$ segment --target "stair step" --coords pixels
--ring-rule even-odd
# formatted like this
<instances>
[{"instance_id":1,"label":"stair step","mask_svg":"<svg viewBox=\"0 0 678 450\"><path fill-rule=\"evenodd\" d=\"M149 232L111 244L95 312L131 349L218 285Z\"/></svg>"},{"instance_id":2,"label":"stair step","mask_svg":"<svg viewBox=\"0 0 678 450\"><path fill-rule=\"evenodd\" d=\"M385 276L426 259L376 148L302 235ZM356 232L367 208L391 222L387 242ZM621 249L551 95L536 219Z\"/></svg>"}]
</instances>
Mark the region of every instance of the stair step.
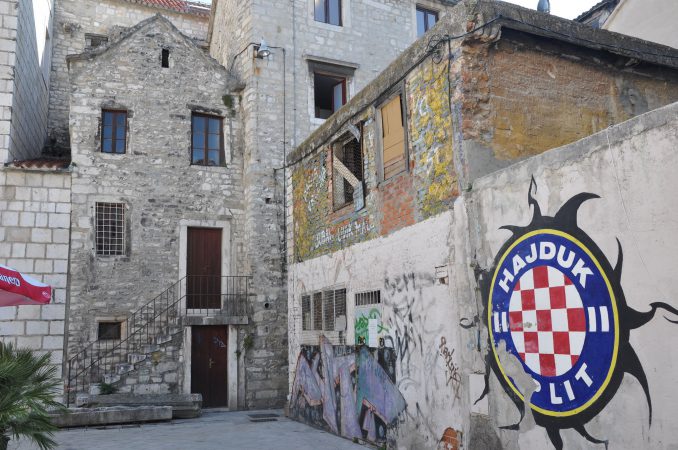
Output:
<instances>
[{"instance_id":1,"label":"stair step","mask_svg":"<svg viewBox=\"0 0 678 450\"><path fill-rule=\"evenodd\" d=\"M113 373L106 373L108 374L104 374L104 382L107 384L113 384L118 382L121 380L121 376Z\"/></svg>"},{"instance_id":2,"label":"stair step","mask_svg":"<svg viewBox=\"0 0 678 450\"><path fill-rule=\"evenodd\" d=\"M172 339L172 335L157 335L155 338L156 344L160 345L171 341Z\"/></svg>"},{"instance_id":3,"label":"stair step","mask_svg":"<svg viewBox=\"0 0 678 450\"><path fill-rule=\"evenodd\" d=\"M127 359L129 363L134 364L136 364L143 361L147 359L147 354L141 353L131 353L127 355Z\"/></svg>"},{"instance_id":4,"label":"stair step","mask_svg":"<svg viewBox=\"0 0 678 450\"><path fill-rule=\"evenodd\" d=\"M160 348L158 344L146 344L142 345L142 352L147 354L155 352L159 350Z\"/></svg>"},{"instance_id":5,"label":"stair step","mask_svg":"<svg viewBox=\"0 0 678 450\"><path fill-rule=\"evenodd\" d=\"M120 364L116 364L115 369L116 374L121 375L128 373L134 370L134 366L133 364L125 363L118 363Z\"/></svg>"}]
</instances>

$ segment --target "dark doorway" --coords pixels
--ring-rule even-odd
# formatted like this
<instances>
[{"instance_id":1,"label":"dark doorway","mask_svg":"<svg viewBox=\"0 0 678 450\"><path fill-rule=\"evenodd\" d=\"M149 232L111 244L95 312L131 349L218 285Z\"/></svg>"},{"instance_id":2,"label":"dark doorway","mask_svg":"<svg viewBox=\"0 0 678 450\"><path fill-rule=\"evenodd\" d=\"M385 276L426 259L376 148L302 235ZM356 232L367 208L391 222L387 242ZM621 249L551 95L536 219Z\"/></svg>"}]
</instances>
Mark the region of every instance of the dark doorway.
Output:
<instances>
[{"instance_id":1,"label":"dark doorway","mask_svg":"<svg viewBox=\"0 0 678 450\"><path fill-rule=\"evenodd\" d=\"M228 344L227 326L193 326L192 331L191 377L191 393L201 393L203 400L203 407L210 407L227 406L228 402L227 366Z\"/></svg>"},{"instance_id":2,"label":"dark doorway","mask_svg":"<svg viewBox=\"0 0 678 450\"><path fill-rule=\"evenodd\" d=\"M221 309L221 275L222 260L221 256L222 240L222 230L209 228L188 228L187 243L187 309Z\"/></svg>"}]
</instances>

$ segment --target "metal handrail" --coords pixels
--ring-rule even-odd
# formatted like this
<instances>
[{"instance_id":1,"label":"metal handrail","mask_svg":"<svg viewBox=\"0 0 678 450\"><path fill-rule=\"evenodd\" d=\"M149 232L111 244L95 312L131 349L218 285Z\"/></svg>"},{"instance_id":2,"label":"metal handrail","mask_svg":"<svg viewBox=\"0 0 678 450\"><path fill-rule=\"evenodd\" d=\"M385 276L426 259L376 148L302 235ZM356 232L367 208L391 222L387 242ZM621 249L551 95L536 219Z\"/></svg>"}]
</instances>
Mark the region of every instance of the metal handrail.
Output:
<instances>
[{"instance_id":1,"label":"metal handrail","mask_svg":"<svg viewBox=\"0 0 678 450\"><path fill-rule=\"evenodd\" d=\"M66 405L70 406L72 392L78 393L79 380L82 375L81 389L87 387L93 382L85 376L96 368L96 374L100 373L102 364L108 366L107 359L114 359L110 364L113 367L140 346L152 344L154 339L164 330L169 328L171 320L179 320L188 315L209 316L226 314L232 316L247 316L246 300L249 295L249 286L250 276L186 276L173 284L157 296L128 316L121 324L121 331L124 327L125 338L114 341L102 340L93 341L68 360L68 368L66 392ZM171 316L171 311L176 311L176 315ZM82 363L77 365L73 376L75 363ZM130 353L129 344L133 345ZM121 360L115 362L116 356ZM105 348L101 351L102 343Z\"/></svg>"}]
</instances>

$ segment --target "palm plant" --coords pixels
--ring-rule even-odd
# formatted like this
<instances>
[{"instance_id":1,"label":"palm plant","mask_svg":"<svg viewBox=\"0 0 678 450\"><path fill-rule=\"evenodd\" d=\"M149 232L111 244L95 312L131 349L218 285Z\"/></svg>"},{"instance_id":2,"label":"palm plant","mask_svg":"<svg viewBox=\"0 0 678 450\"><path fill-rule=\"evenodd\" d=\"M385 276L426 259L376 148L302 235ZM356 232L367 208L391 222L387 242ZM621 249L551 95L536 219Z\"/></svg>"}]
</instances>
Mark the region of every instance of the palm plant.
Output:
<instances>
[{"instance_id":1,"label":"palm plant","mask_svg":"<svg viewBox=\"0 0 678 450\"><path fill-rule=\"evenodd\" d=\"M53 409L62 410L63 406L54 399L59 381L55 378L56 368L50 364L50 355L35 356L32 351L27 349L16 349L13 345L0 342L0 450L6 450L11 436L13 438L25 437L31 440L42 450L48 450L56 447L56 443L51 437L56 428L50 421L48 410Z\"/></svg>"}]
</instances>

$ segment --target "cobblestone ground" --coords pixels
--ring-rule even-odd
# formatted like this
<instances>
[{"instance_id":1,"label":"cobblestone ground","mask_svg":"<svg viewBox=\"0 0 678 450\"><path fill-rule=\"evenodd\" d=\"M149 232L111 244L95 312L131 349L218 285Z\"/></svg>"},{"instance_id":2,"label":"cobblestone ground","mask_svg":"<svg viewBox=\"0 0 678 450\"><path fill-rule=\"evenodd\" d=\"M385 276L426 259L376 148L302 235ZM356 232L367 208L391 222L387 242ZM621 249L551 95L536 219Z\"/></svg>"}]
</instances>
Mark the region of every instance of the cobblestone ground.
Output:
<instances>
[{"instance_id":1,"label":"cobblestone ground","mask_svg":"<svg viewBox=\"0 0 678 450\"><path fill-rule=\"evenodd\" d=\"M61 431L55 434L59 449L68 450L131 450L135 449L152 450L214 450L218 449L249 450L277 449L282 450L315 450L319 449L344 450L368 449L369 448L285 418L280 411L220 412L207 410L200 419L182 420L155 424L116 426L102 428L72 429ZM252 423L247 415L256 413L274 413L279 415L275 421ZM35 450L38 448L24 441L20 442L10 441L9 450Z\"/></svg>"}]
</instances>

